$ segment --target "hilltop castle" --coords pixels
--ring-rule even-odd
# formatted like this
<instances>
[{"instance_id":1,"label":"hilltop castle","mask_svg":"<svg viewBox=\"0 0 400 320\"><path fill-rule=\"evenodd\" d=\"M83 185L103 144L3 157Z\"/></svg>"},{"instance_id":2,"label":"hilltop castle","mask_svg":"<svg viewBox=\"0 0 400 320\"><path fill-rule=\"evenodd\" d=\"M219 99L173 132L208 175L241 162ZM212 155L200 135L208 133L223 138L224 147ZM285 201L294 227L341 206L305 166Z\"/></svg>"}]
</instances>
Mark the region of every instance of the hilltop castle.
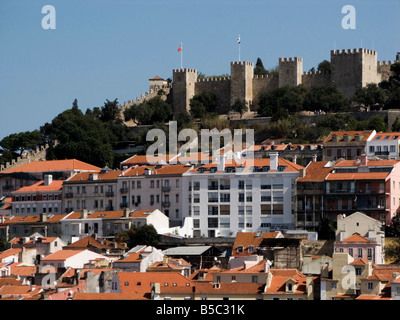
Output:
<instances>
[{"instance_id":1,"label":"hilltop castle","mask_svg":"<svg viewBox=\"0 0 400 320\"><path fill-rule=\"evenodd\" d=\"M279 58L279 64L278 75L272 75L260 76L254 75L254 64L246 61L231 62L231 73L230 77L206 78L198 78L197 69L173 69L172 85L162 78L156 77L150 79L150 92L138 99L123 104L122 108L128 107L134 103L138 103L157 94L158 89L163 89L172 103L175 112L190 110L190 100L193 96L207 91L215 93L218 101L218 112L225 113L229 111L230 107L237 98L247 101L250 107L257 105L257 99L260 92L270 91L285 86L296 86L302 84L307 87L328 86L335 87L350 98L358 87L363 87L370 83L378 83L389 78L392 61L384 62L377 62L377 51L361 48L360 49L338 50L331 50L331 71L325 73L317 71L313 72L303 72L303 59L299 57L289 58ZM397 53L396 60L400 59L400 53Z\"/></svg>"}]
</instances>

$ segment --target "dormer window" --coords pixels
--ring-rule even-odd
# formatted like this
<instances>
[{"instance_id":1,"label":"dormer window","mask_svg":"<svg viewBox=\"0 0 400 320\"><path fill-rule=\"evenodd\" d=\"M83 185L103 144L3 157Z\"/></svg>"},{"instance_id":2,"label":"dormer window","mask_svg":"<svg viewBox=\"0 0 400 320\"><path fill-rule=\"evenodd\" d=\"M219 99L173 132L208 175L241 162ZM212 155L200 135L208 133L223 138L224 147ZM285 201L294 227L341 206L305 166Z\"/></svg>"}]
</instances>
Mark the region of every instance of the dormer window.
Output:
<instances>
[{"instance_id":1,"label":"dormer window","mask_svg":"<svg viewBox=\"0 0 400 320\"><path fill-rule=\"evenodd\" d=\"M244 246L239 245L241 246L237 246L237 251L238 253L242 253L244 248L242 247Z\"/></svg>"},{"instance_id":2,"label":"dormer window","mask_svg":"<svg viewBox=\"0 0 400 320\"><path fill-rule=\"evenodd\" d=\"M249 245L248 247L248 251L249 253L253 253L255 251L255 247L253 245Z\"/></svg>"},{"instance_id":3,"label":"dormer window","mask_svg":"<svg viewBox=\"0 0 400 320\"><path fill-rule=\"evenodd\" d=\"M296 288L296 282L292 279L288 279L286 282L286 286L285 284L286 290L284 290L288 293L292 293L295 292Z\"/></svg>"}]
</instances>

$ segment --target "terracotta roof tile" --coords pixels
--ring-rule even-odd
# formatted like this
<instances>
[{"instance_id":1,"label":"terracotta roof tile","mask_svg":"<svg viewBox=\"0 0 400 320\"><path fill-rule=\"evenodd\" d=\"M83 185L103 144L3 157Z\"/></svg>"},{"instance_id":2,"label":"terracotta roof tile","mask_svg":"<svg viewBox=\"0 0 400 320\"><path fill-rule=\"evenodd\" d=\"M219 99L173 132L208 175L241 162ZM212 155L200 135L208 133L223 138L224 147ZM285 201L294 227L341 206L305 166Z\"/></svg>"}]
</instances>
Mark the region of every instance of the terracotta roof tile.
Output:
<instances>
[{"instance_id":1,"label":"terracotta roof tile","mask_svg":"<svg viewBox=\"0 0 400 320\"><path fill-rule=\"evenodd\" d=\"M150 299L150 295L141 293L92 293L76 292L76 293L73 298L73 300L148 300Z\"/></svg>"},{"instance_id":2,"label":"terracotta roof tile","mask_svg":"<svg viewBox=\"0 0 400 320\"><path fill-rule=\"evenodd\" d=\"M341 241L342 243L345 242L361 242L370 243L370 240L366 239L368 238L363 237L359 234L358 233L354 233L354 234L347 238Z\"/></svg>"},{"instance_id":3,"label":"terracotta roof tile","mask_svg":"<svg viewBox=\"0 0 400 320\"><path fill-rule=\"evenodd\" d=\"M179 273L152 272L119 272L118 275L121 291L123 293L143 293L150 292L151 288L151 283L160 283L160 286L165 286L165 285L173 287L189 287L193 286L193 282Z\"/></svg>"},{"instance_id":4,"label":"terracotta roof tile","mask_svg":"<svg viewBox=\"0 0 400 320\"><path fill-rule=\"evenodd\" d=\"M343 137L346 133L349 137L349 140L347 141L354 141L354 138L356 134L359 134L360 136L360 141L367 141L367 140L371 135L373 132L373 130L368 130L364 131L332 131L326 139L324 139L324 143L331 142L332 142L332 136L335 135L338 137L338 141L343 141Z\"/></svg>"},{"instance_id":5,"label":"terracotta roof tile","mask_svg":"<svg viewBox=\"0 0 400 320\"><path fill-rule=\"evenodd\" d=\"M121 175L122 171L120 170L112 170L105 173L101 173L101 171L93 172L84 172L78 173L73 176L66 181L71 182L90 181L91 177L93 174L97 174L97 180L95 181L115 180Z\"/></svg>"},{"instance_id":6,"label":"terracotta roof tile","mask_svg":"<svg viewBox=\"0 0 400 320\"><path fill-rule=\"evenodd\" d=\"M26 186L19 189L12 193L15 194L24 193L45 192L53 191L53 192L62 190L63 182L65 181L58 180L54 180L51 184L46 186L44 183L44 181L40 181L30 186Z\"/></svg>"},{"instance_id":7,"label":"terracotta roof tile","mask_svg":"<svg viewBox=\"0 0 400 320\"><path fill-rule=\"evenodd\" d=\"M261 236L259 237L258 237L256 232L238 232L236 236L232 251L232 256L246 256L255 253L249 253L248 251L248 247L252 245L256 248L259 247L263 239L274 238L275 238L281 233L277 232L263 232ZM243 246L243 252L238 252L237 248L239 247L237 246Z\"/></svg>"},{"instance_id":8,"label":"terracotta roof tile","mask_svg":"<svg viewBox=\"0 0 400 320\"><path fill-rule=\"evenodd\" d=\"M78 160L74 159L68 160L62 160L40 161L35 161L25 164L16 167L11 169L2 171L2 173L25 172L46 172L67 171L78 170L99 171L100 168Z\"/></svg>"},{"instance_id":9,"label":"terracotta roof tile","mask_svg":"<svg viewBox=\"0 0 400 320\"><path fill-rule=\"evenodd\" d=\"M356 172L354 173L331 173L326 177L326 181L339 180L385 180L386 178L390 173L391 172Z\"/></svg>"},{"instance_id":10,"label":"terracotta roof tile","mask_svg":"<svg viewBox=\"0 0 400 320\"><path fill-rule=\"evenodd\" d=\"M328 162L329 161L316 161L314 162L310 162L308 166L307 164L306 171L306 175L303 177L297 179L297 181L302 182L323 182L328 175L332 170L334 168L330 167L325 167Z\"/></svg>"},{"instance_id":11,"label":"terracotta roof tile","mask_svg":"<svg viewBox=\"0 0 400 320\"><path fill-rule=\"evenodd\" d=\"M85 251L83 250L59 250L43 258L42 261L48 261L59 260L63 260L63 261L79 253Z\"/></svg>"}]
</instances>

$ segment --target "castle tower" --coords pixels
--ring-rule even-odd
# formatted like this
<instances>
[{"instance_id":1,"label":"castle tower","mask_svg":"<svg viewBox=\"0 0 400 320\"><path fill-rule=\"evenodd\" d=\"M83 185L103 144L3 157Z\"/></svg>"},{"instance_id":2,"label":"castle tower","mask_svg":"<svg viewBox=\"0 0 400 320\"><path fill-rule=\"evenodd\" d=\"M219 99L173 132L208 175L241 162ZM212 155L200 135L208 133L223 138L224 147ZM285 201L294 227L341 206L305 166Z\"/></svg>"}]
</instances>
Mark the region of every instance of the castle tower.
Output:
<instances>
[{"instance_id":1,"label":"castle tower","mask_svg":"<svg viewBox=\"0 0 400 320\"><path fill-rule=\"evenodd\" d=\"M174 69L173 72L172 95L172 100L173 104L174 112L188 111L190 108L190 100L195 94L195 85L197 81L197 70L193 69Z\"/></svg>"},{"instance_id":2,"label":"castle tower","mask_svg":"<svg viewBox=\"0 0 400 320\"><path fill-rule=\"evenodd\" d=\"M231 62L231 82L230 105L232 105L236 99L245 100L248 104L249 108L251 104L253 99L253 84L254 68L254 64L250 62L242 61L237 62Z\"/></svg>"},{"instance_id":3,"label":"castle tower","mask_svg":"<svg viewBox=\"0 0 400 320\"><path fill-rule=\"evenodd\" d=\"M355 91L359 87L363 87L370 83L379 83L381 80L381 76L378 72L377 53L376 51L359 48L361 49L337 50L332 50L331 53L332 79L332 85L351 98Z\"/></svg>"},{"instance_id":4,"label":"castle tower","mask_svg":"<svg viewBox=\"0 0 400 320\"><path fill-rule=\"evenodd\" d=\"M279 58L279 87L290 86L296 86L302 83L303 65L303 59L298 57L292 58Z\"/></svg>"}]
</instances>

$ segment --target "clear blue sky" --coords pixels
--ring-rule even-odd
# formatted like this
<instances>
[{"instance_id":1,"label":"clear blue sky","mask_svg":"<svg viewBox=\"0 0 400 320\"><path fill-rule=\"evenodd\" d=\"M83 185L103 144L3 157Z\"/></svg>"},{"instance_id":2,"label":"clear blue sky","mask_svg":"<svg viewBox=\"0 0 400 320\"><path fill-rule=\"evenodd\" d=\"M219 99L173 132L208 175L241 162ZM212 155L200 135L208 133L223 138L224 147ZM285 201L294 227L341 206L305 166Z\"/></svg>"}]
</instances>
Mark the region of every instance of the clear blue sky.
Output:
<instances>
[{"instance_id":1,"label":"clear blue sky","mask_svg":"<svg viewBox=\"0 0 400 320\"><path fill-rule=\"evenodd\" d=\"M241 35L241 60L255 62L260 56L266 68L276 67L279 57L303 57L305 72L325 59L330 60L330 49L366 48L378 50L378 60L395 60L396 51L400 51L400 0L310 0L306 1L288 0L273 1L261 0L144 0L140 1L128 0L0 0L0 139L12 133L37 129L71 106L74 99L78 99L79 108L84 112L88 108L101 107L107 99L122 102L135 98L148 90L148 79L156 75L165 78L172 77L172 70L180 67L179 44L183 42L183 66L210 75L230 73L230 62L238 59L237 36ZM349 4L356 8L356 30L346 30L342 28L342 7ZM42 29L42 8L46 4L56 8L56 30L46 30Z\"/></svg>"}]
</instances>

